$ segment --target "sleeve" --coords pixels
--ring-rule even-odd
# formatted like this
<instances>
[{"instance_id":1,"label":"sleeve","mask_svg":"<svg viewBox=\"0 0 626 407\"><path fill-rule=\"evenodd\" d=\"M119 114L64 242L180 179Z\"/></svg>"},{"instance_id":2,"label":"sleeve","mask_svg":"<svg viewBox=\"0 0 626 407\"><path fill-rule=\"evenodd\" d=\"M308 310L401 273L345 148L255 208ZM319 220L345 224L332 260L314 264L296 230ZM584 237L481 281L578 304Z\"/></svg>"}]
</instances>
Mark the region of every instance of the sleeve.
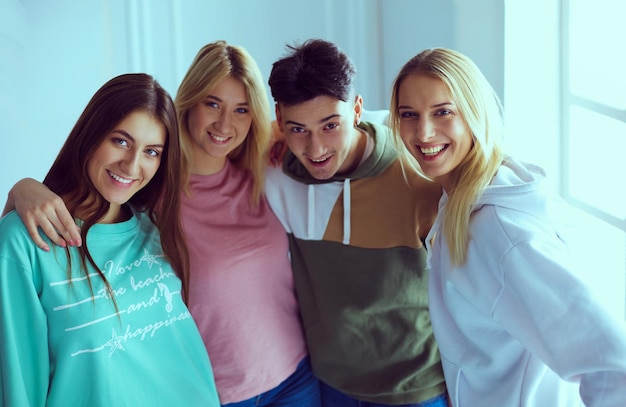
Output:
<instances>
[{"instance_id":1,"label":"sleeve","mask_svg":"<svg viewBox=\"0 0 626 407\"><path fill-rule=\"evenodd\" d=\"M568 265L566 248L559 239L547 239L521 242L506 254L501 263L505 283L503 292L494 310L494 318L535 355L566 381L580 381L580 394L586 406L626 406L626 324L614 318L595 300L586 286L577 278Z\"/></svg>"},{"instance_id":2,"label":"sleeve","mask_svg":"<svg viewBox=\"0 0 626 407\"><path fill-rule=\"evenodd\" d=\"M29 406L34 407L45 406L49 383L50 368L48 346L47 319L39 298L28 253L32 253L32 243L21 238L15 230L8 230L7 224L3 222L0 227L0 339L0 406Z\"/></svg>"}]
</instances>

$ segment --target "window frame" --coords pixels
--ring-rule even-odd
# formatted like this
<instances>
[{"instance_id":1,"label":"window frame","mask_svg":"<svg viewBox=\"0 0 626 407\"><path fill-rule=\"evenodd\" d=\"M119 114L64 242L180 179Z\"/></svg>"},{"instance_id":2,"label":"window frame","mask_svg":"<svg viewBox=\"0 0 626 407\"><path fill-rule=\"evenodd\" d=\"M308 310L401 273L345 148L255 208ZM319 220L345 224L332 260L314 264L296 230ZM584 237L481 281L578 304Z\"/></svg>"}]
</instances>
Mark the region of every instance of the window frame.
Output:
<instances>
[{"instance_id":1,"label":"window frame","mask_svg":"<svg viewBox=\"0 0 626 407\"><path fill-rule=\"evenodd\" d=\"M626 110L621 110L584 97L572 92L570 86L570 48L571 6L572 0L560 0L560 7L561 20L560 29L560 70L561 74L560 89L561 110L560 115L561 134L560 139L560 189L560 193L567 202L594 217L625 232L626 234L626 217L622 219L608 213L604 210L577 197L571 191L570 186L572 181L570 167L574 165L569 154L570 148L570 111L573 106L583 108L600 115L626 123ZM624 193L626 194L626 187Z\"/></svg>"}]
</instances>

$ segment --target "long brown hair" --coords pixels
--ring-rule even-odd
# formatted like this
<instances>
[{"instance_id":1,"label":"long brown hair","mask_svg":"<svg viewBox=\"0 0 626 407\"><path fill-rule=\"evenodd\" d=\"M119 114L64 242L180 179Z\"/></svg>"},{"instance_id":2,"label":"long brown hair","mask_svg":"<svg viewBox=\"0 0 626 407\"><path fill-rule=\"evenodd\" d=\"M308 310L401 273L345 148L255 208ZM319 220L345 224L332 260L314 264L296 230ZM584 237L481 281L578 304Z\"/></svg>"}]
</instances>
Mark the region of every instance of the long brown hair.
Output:
<instances>
[{"instance_id":1,"label":"long brown hair","mask_svg":"<svg viewBox=\"0 0 626 407\"><path fill-rule=\"evenodd\" d=\"M110 286L106 278L94 261L88 249L86 236L90 228L107 213L110 205L97 191L88 176L87 165L93 154L113 128L131 113L139 111L147 113L162 123L166 132L166 140L164 150L158 170L150 182L130 198L128 204L136 210L145 211L159 229L164 254L183 283L183 299L187 299L188 288L189 260L179 215L180 205L181 155L175 107L172 98L152 76L145 74L138 73L120 75L108 81L94 94L73 128L43 182L52 191L66 199L66 205L73 215L80 206L82 223L81 234L83 244L79 249L82 269L89 280L86 266L89 261L110 291Z\"/></svg>"}]
</instances>

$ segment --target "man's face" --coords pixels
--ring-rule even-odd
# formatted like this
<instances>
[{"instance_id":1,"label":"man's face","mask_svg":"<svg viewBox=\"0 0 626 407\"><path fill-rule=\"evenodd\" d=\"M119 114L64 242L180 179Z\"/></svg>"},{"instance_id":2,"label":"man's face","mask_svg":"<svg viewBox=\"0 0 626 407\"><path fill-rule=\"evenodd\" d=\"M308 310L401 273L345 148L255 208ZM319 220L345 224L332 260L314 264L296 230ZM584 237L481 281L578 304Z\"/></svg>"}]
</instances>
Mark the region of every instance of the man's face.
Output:
<instances>
[{"instance_id":1,"label":"man's face","mask_svg":"<svg viewBox=\"0 0 626 407\"><path fill-rule=\"evenodd\" d=\"M330 96L319 96L315 98L293 106L276 105L276 115L278 124L285 135L286 141L291 151L314 178L321 180L329 179L336 174L348 173L357 168L363 154L367 136L355 127L356 120L360 117L362 106L362 97L356 96L354 102L344 102Z\"/></svg>"}]
</instances>

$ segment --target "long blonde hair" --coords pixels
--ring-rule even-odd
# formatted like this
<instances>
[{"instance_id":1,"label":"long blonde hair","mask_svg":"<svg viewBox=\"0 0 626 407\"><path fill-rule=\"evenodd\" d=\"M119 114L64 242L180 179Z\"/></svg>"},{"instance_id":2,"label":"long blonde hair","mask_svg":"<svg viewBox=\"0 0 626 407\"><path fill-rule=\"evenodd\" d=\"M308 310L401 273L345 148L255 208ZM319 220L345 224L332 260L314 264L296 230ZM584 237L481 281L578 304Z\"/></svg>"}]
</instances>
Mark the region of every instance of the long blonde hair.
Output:
<instances>
[{"instance_id":1,"label":"long blonde hair","mask_svg":"<svg viewBox=\"0 0 626 407\"><path fill-rule=\"evenodd\" d=\"M230 45L224 41L216 41L201 48L193 61L179 87L175 100L180 132L183 157L183 190L189 195L189 181L191 173L192 151L192 144L188 124L189 110L201 101L223 80L228 77L241 81L246 91L252 117L250 129L243 143L228 155L228 159L236 166L250 171L254 180L252 202L258 204L262 195L267 154L270 146L271 138L270 108L261 73L255 61L243 47Z\"/></svg>"},{"instance_id":2,"label":"long blonde hair","mask_svg":"<svg viewBox=\"0 0 626 407\"><path fill-rule=\"evenodd\" d=\"M471 133L473 140L473 146L467 155L450 174L450 189L448 193L448 200L443 213L443 233L449 247L452 264L461 265L466 261L467 249L470 238L469 231L470 216L478 199L492 179L503 161L502 143L503 131L502 106L496 93L475 63L465 55L453 50L442 48L434 48L423 51L411 59L402 68L393 83L390 110L390 125L393 131L396 144L403 145L399 134L400 120L398 112L399 89L404 79L409 75L422 74L441 80L447 87ZM403 161L411 163L409 159L404 157ZM404 154L410 154L403 147Z\"/></svg>"}]
</instances>

